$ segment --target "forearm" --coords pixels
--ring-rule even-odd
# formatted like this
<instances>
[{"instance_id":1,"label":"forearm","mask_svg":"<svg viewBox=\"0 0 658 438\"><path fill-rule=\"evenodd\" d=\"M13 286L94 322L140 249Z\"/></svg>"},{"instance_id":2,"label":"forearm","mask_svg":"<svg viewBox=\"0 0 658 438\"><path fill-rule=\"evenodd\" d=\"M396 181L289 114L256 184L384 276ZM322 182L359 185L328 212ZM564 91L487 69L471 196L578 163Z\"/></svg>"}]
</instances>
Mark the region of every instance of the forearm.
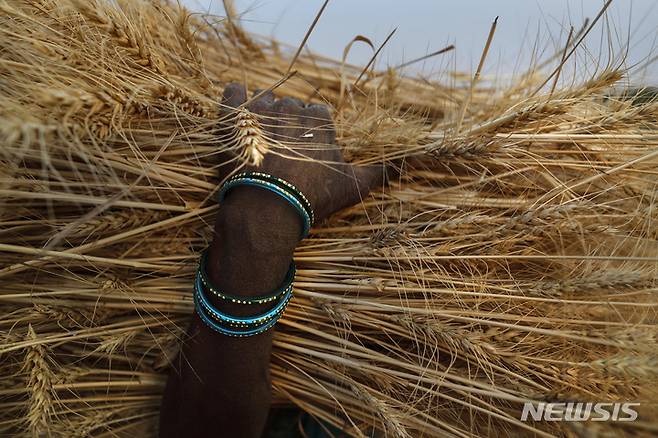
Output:
<instances>
[{"instance_id":1,"label":"forearm","mask_svg":"<svg viewBox=\"0 0 658 438\"><path fill-rule=\"evenodd\" d=\"M297 214L287 203L271 193L258 188L244 186L233 189L220 208L215 224L215 236L209 249L208 272L211 281L221 290L234 295L252 296L268 294L281 285L292 259L293 251L299 240L301 229L301 222ZM244 309L248 313L254 313L254 306L238 306L237 310ZM223 305L222 301L214 300L214 304Z\"/></svg>"},{"instance_id":2,"label":"forearm","mask_svg":"<svg viewBox=\"0 0 658 438\"><path fill-rule=\"evenodd\" d=\"M273 330L251 337L235 338L216 333L195 316L190 332L191 338L184 344L180 360L175 364L180 374L170 379L163 405L162 436L178 436L183 430L186 436L208 436L208 425L223 431L224 436L259 437L266 419L271 397L269 366ZM284 279L301 232L301 223L294 210L275 196L256 188L239 187L226 198L217 215L214 238L209 250L207 269L210 279L218 289L232 295L252 296L267 294L280 286ZM215 297L209 296L214 305L223 311L238 316L260 313L271 305L248 305L228 304ZM165 428L177 428L167 435Z\"/></svg>"}]
</instances>

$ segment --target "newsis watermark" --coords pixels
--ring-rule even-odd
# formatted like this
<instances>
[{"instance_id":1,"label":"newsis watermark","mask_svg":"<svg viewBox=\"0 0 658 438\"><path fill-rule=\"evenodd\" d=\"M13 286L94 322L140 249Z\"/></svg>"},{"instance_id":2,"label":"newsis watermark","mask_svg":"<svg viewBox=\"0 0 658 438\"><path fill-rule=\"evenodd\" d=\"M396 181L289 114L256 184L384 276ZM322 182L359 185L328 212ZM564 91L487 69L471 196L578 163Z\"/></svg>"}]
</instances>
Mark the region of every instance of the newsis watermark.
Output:
<instances>
[{"instance_id":1,"label":"newsis watermark","mask_svg":"<svg viewBox=\"0 0 658 438\"><path fill-rule=\"evenodd\" d=\"M596 421L605 421L626 422L635 421L638 417L638 413L634 406L639 406L641 403L621 402L563 402L559 403L541 402L525 402L521 416L521 421L528 421L529 418L536 421L556 421L573 422Z\"/></svg>"}]
</instances>

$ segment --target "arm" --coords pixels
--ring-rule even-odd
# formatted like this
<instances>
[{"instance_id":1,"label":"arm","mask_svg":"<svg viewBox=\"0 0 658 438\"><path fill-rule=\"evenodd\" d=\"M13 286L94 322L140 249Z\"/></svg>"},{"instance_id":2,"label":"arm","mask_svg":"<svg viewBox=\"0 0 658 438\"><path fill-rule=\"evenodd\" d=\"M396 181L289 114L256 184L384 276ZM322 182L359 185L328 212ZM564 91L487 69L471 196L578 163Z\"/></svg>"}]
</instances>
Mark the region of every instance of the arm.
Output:
<instances>
[{"instance_id":1,"label":"arm","mask_svg":"<svg viewBox=\"0 0 658 438\"><path fill-rule=\"evenodd\" d=\"M195 315L189 331L190 338L184 345L168 381L161 410L160 437L193 437L222 436L256 438L262 433L270 406L271 393L269 367L273 330L252 337L235 338L222 335L211 330ZM215 235L209 251L208 274L218 288L234 295L254 296L269 293L282 283L300 237L302 223L295 210L275 195L255 187L237 187L232 190L220 207L215 224ZM305 150L304 154L314 159L334 163L328 166L308 161L293 160L269 153L259 170L281 177L295 184L310 200L319 220L337 210L355 203L382 178L381 168L354 168L344 163L334 142L335 137L327 107L307 107L291 98L275 101L270 93L249 106L251 112L269 117L269 135L273 138L299 143L303 135L311 129L314 134L310 141L321 147ZM246 91L240 86L229 86L225 92L225 106L234 108L246 101ZM237 315L258 313L268 307L229 305L215 301L224 311Z\"/></svg>"},{"instance_id":2,"label":"arm","mask_svg":"<svg viewBox=\"0 0 658 438\"><path fill-rule=\"evenodd\" d=\"M266 421L270 403L269 364L273 330L248 338L235 338L222 335L211 330L195 314L189 333L191 338L185 343L168 383L161 411L161 437L211 437L216 436L239 437L259 437ZM209 252L208 271L212 281L220 288L231 294L259 295L267 293L281 284L289 265L301 228L295 212L277 198L256 188L237 188L221 207L216 219L215 236ZM233 308L223 307L227 312L238 313L240 309L237 305ZM225 431L219 435L209 430Z\"/></svg>"}]
</instances>

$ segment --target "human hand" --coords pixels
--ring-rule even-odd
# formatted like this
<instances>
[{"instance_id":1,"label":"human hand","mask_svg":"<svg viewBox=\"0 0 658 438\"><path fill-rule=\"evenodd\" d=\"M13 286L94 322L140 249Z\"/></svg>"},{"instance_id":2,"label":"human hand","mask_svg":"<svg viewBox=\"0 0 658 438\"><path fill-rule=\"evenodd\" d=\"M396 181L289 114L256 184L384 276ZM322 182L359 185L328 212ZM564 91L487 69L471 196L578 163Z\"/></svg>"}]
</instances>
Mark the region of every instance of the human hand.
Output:
<instances>
[{"instance_id":1,"label":"human hand","mask_svg":"<svg viewBox=\"0 0 658 438\"><path fill-rule=\"evenodd\" d=\"M383 166L356 166L346 163L336 142L336 136L329 108L324 105L315 104L307 105L300 100L288 97L276 99L272 92L254 92L255 99L248 101L247 92L242 85L234 83L226 87L222 104L224 141L227 148L242 156L247 162L238 171L257 171L267 173L291 182L306 195L314 209L316 220L322 220L337 211L360 202L372 188L384 182L385 170ZM220 168L220 177L226 177L238 169L234 161Z\"/></svg>"},{"instance_id":2,"label":"human hand","mask_svg":"<svg viewBox=\"0 0 658 438\"><path fill-rule=\"evenodd\" d=\"M322 220L334 212L357 203L374 187L383 182L385 174L383 166L358 167L345 163L336 139L329 109L323 105L309 105L292 98L275 99L272 93L265 93L248 103L245 87L232 83L225 89L219 140L222 146L220 172L221 180L239 171L259 171L281 178L295 185L310 201L317 220ZM219 335L195 317L189 330L190 340L183 346L178 369L171 372L163 400L160 428L161 437L191 436L207 436L207 425L211 423L226 436L259 437L266 421L271 397L269 365L272 344L272 330L253 337L237 338ZM210 246L207 268L210 279L218 289L234 295L263 295L279 287L287 271L300 236L301 222L296 211L275 195L255 187L239 186L230 190L219 209L216 219L214 239ZM213 305L233 315L244 316L265 311L270 304L247 306L225 302L210 295Z\"/></svg>"}]
</instances>

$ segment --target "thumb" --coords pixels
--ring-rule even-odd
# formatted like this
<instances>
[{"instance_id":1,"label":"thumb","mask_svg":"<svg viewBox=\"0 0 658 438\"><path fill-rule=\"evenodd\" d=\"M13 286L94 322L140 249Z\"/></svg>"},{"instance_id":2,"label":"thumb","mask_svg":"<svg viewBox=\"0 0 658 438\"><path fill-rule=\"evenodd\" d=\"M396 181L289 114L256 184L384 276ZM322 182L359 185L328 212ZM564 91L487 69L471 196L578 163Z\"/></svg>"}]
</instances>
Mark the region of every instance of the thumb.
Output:
<instances>
[{"instance_id":1,"label":"thumb","mask_svg":"<svg viewBox=\"0 0 658 438\"><path fill-rule=\"evenodd\" d=\"M381 187L386 183L386 167L383 163L365 166L347 165L346 173L351 180L350 187L341 209L361 202L374 188Z\"/></svg>"}]
</instances>

